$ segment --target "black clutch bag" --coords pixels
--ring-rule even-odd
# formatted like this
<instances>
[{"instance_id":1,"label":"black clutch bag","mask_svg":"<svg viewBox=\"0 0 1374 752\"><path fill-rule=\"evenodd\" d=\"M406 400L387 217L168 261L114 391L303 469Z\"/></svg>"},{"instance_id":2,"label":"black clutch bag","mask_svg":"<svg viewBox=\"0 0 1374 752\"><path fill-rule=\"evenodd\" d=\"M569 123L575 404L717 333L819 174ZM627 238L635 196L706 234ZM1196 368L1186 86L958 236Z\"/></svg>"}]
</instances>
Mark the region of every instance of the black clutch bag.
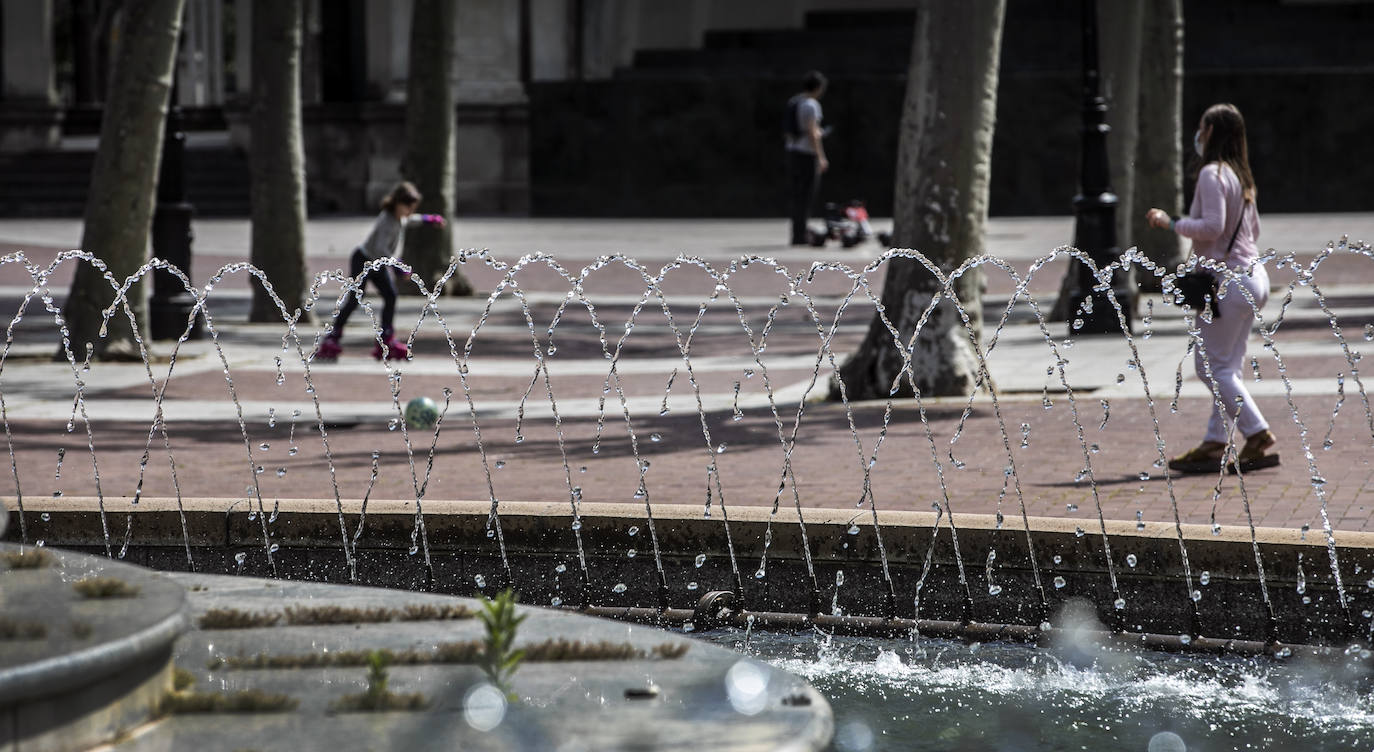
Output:
<instances>
[{"instance_id":1,"label":"black clutch bag","mask_svg":"<svg viewBox=\"0 0 1374 752\"><path fill-rule=\"evenodd\" d=\"M1218 291L1218 279L1206 269L1198 269L1175 278L1174 287L1182 297L1183 305L1195 311L1200 312L1207 308L1210 300L1213 319L1221 316L1220 306L1216 304ZM1244 209L1243 208L1225 254L1229 256L1242 222Z\"/></svg>"}]
</instances>

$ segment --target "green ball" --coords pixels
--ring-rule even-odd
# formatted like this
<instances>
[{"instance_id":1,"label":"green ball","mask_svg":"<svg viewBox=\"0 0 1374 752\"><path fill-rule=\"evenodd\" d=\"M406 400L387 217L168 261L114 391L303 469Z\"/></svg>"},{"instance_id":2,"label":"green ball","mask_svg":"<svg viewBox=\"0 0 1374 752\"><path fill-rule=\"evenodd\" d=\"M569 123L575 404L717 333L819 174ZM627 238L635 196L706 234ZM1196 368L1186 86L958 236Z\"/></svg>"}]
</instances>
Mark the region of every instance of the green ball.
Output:
<instances>
[{"instance_id":1,"label":"green ball","mask_svg":"<svg viewBox=\"0 0 1374 752\"><path fill-rule=\"evenodd\" d=\"M416 397L407 403L404 413L406 425L411 429L432 429L439 418L439 411L434 401L427 397Z\"/></svg>"}]
</instances>

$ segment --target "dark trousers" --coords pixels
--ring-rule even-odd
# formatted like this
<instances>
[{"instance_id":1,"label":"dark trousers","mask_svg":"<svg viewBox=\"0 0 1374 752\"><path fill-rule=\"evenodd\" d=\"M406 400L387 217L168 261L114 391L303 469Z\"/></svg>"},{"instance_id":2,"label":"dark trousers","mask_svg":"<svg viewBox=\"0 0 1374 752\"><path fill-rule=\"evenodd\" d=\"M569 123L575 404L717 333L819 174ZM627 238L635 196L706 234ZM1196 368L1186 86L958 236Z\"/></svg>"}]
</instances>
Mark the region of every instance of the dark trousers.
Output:
<instances>
[{"instance_id":1,"label":"dark trousers","mask_svg":"<svg viewBox=\"0 0 1374 752\"><path fill-rule=\"evenodd\" d=\"M791 242L795 244L808 242L807 222L819 183L818 162L816 155L803 152L789 150L787 154L790 183L789 212L791 219Z\"/></svg>"},{"instance_id":2,"label":"dark trousers","mask_svg":"<svg viewBox=\"0 0 1374 752\"><path fill-rule=\"evenodd\" d=\"M393 333L393 324L397 294L389 267L383 266L370 271L363 279L360 285L360 292L366 289L367 283L371 282L381 296L384 304L381 316L382 329L385 334ZM340 336L348 318L358 305L358 294L350 292L342 305L334 323L333 332L335 337ZM361 250L355 249L350 259L350 276L356 277L361 274L368 260Z\"/></svg>"}]
</instances>

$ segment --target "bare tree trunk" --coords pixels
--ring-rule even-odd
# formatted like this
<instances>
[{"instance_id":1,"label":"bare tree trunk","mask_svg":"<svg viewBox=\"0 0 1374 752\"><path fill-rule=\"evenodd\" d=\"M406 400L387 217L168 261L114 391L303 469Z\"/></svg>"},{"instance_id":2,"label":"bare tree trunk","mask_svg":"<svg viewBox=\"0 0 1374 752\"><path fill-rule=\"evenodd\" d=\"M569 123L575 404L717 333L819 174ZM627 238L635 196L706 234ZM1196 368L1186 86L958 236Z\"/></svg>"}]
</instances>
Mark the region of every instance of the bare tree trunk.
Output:
<instances>
[{"instance_id":1,"label":"bare tree trunk","mask_svg":"<svg viewBox=\"0 0 1374 752\"><path fill-rule=\"evenodd\" d=\"M452 220L455 204L456 172L456 136L454 82L457 0L415 0L412 15L406 117L406 151L402 167L403 175L416 184L423 197L418 211L441 215L448 221L443 225L419 224L408 226L402 258L430 289L453 261ZM445 291L454 295L469 295L473 291L470 281L456 272ZM402 285L402 292L416 292L414 285Z\"/></svg>"},{"instance_id":2,"label":"bare tree trunk","mask_svg":"<svg viewBox=\"0 0 1374 752\"><path fill-rule=\"evenodd\" d=\"M129 4L122 11L122 33L103 116L99 145L93 169L84 220L82 248L102 259L120 284L147 261L150 231L167 110L184 0L148 0ZM136 335L121 309L110 318L107 338L99 340L103 310L114 301L114 291L100 272L85 264L78 267L63 312L75 356L83 359L87 345L94 347L96 358L137 358ZM140 330L147 330L147 285L141 280L127 294Z\"/></svg>"},{"instance_id":3,"label":"bare tree trunk","mask_svg":"<svg viewBox=\"0 0 1374 752\"><path fill-rule=\"evenodd\" d=\"M1134 241L1150 260L1172 267L1183 260L1179 237L1171 231L1149 227L1145 219L1147 209L1155 205L1177 216L1183 212L1183 157L1182 96L1184 28L1182 0L1145 0L1140 69L1139 112L1139 137L1136 156L1136 181L1133 199L1129 202ZM1159 279L1151 274L1137 274L1142 290L1159 291Z\"/></svg>"},{"instance_id":4,"label":"bare tree trunk","mask_svg":"<svg viewBox=\"0 0 1374 752\"><path fill-rule=\"evenodd\" d=\"M928 1L919 3L900 134L894 209L894 246L917 249L946 272L983 250L1005 0ZM890 260L881 297L886 316L899 333L899 343L877 314L859 350L838 372L850 399L887 398L902 367L901 351L915 337L912 362L916 386L925 396L970 394L977 384L976 358L962 319L949 299L941 301L918 331L917 322L942 288L937 279L916 260ZM974 338L981 335L981 273L963 275L953 288L969 317ZM911 385L903 377L898 394L911 395ZM831 398L839 397L838 379L831 384Z\"/></svg>"},{"instance_id":5,"label":"bare tree trunk","mask_svg":"<svg viewBox=\"0 0 1374 752\"><path fill-rule=\"evenodd\" d=\"M290 313L302 308L309 287L305 258L305 182L301 119L300 74L302 28L302 0L256 0L252 9L251 38L253 59L250 162L251 172L251 262L263 271ZM261 322L282 321L282 314L261 283L254 279L250 321ZM302 312L302 320L309 320L309 314Z\"/></svg>"}]
</instances>

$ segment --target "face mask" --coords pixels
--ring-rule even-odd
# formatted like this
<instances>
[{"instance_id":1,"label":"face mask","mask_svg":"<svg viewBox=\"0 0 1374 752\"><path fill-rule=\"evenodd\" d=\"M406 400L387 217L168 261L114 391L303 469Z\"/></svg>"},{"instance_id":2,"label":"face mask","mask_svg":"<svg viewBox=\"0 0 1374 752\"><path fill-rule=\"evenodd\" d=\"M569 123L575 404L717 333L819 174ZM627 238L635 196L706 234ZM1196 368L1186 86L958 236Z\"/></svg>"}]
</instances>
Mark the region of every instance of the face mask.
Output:
<instances>
[{"instance_id":1,"label":"face mask","mask_svg":"<svg viewBox=\"0 0 1374 752\"><path fill-rule=\"evenodd\" d=\"M1195 152L1199 157L1203 156L1203 144L1200 129L1194 133L1193 143Z\"/></svg>"}]
</instances>

